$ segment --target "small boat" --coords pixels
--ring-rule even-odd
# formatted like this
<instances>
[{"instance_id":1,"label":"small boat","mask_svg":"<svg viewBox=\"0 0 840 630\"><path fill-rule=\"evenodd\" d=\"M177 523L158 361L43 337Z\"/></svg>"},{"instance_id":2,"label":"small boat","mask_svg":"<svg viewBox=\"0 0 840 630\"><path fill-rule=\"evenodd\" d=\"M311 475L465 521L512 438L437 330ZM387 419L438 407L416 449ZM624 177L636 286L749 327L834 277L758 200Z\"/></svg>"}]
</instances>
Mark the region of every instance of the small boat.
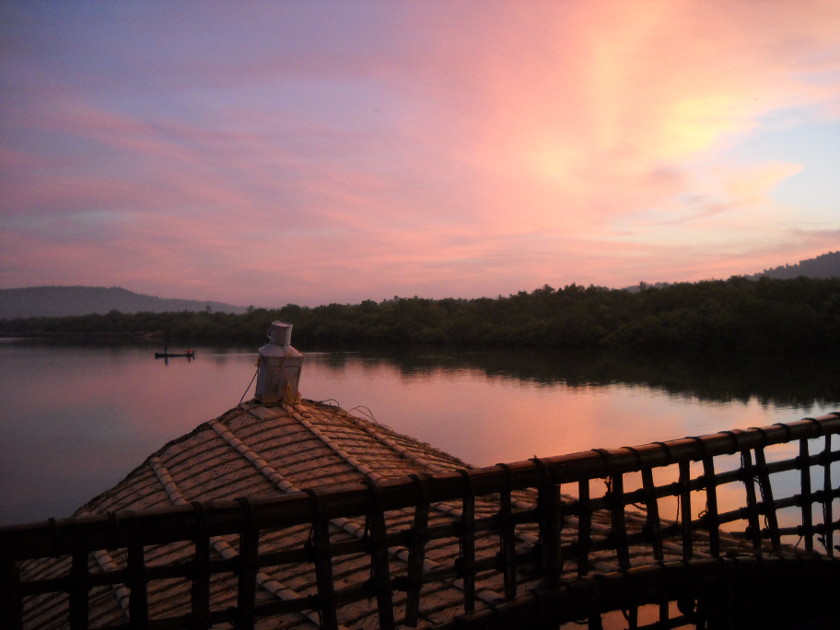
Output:
<instances>
[{"instance_id":1,"label":"small boat","mask_svg":"<svg viewBox=\"0 0 840 630\"><path fill-rule=\"evenodd\" d=\"M155 352L155 359L162 358L185 357L190 359L195 358L195 352L191 350L186 352L182 353Z\"/></svg>"}]
</instances>

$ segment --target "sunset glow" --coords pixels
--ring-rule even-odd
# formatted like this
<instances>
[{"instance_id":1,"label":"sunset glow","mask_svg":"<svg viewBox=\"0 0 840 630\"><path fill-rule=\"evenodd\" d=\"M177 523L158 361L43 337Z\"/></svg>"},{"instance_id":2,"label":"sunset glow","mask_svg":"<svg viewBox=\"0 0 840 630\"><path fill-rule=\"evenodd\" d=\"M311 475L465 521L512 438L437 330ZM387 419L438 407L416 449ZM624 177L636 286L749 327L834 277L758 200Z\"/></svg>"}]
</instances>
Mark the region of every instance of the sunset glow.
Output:
<instances>
[{"instance_id":1,"label":"sunset glow","mask_svg":"<svg viewBox=\"0 0 840 630\"><path fill-rule=\"evenodd\" d=\"M364 2L201 3L188 0L172 4L7 2L0 9L0 287L64 285L121 286L139 293L263 306L380 300L395 296L494 297L548 285L591 284L617 288L639 283L724 278L813 257L840 246L840 5L832 0L709 3L704 1Z\"/></svg>"}]
</instances>

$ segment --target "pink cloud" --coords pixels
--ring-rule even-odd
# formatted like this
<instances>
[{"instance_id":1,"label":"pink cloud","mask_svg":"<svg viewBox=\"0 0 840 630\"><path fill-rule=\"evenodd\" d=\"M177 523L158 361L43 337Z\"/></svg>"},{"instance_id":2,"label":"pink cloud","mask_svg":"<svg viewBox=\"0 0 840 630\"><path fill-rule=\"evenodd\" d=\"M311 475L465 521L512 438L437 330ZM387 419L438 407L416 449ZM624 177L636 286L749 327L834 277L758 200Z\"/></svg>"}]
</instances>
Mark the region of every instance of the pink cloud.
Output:
<instances>
[{"instance_id":1,"label":"pink cloud","mask_svg":"<svg viewBox=\"0 0 840 630\"><path fill-rule=\"evenodd\" d=\"M810 232L794 229L810 210L778 202L774 189L806 166L779 153L746 163L731 155L734 148L769 125L803 125L803 119L838 120L840 93L836 87L839 14L833 3L814 2L805 12L785 2L731 2L725 11L703 2L626 4L598 1L518 4L396 5L375 15L382 30L366 31L364 20L342 29L309 21L309 9L291 4L279 39L266 16L215 9L177 47L156 35L161 48L139 56L161 18L142 11L91 47L109 53L130 81L84 57L99 73L85 73L66 64L66 77L32 61L33 73L15 73L28 107L2 106L20 135L0 145L4 168L2 216L8 235L4 282L48 283L54 268L108 285L129 281L176 294L199 287L215 299L314 302L405 294L444 295L504 294L548 283L589 282L611 286L742 273L781 263L780 254L806 257L837 228L836 222ZM237 33L233 25L250 33L207 48L218 28ZM45 260L29 261L26 252L52 247ZM165 28L178 31L182 13L174 12ZM295 29L307 31L307 39L294 39ZM340 11L367 11L352 4Z\"/></svg>"}]
</instances>

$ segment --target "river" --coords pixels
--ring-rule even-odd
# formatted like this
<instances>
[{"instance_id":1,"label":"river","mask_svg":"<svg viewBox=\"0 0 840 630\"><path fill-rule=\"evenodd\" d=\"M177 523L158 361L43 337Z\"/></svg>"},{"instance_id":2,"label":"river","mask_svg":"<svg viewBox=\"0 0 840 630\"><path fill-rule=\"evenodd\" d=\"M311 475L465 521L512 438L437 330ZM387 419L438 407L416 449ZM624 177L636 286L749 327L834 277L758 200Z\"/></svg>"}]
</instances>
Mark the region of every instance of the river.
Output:
<instances>
[{"instance_id":1,"label":"river","mask_svg":"<svg viewBox=\"0 0 840 630\"><path fill-rule=\"evenodd\" d=\"M709 357L647 359L554 352L515 351L366 353L308 352L299 386L305 398L333 403L433 445L477 466L603 447L608 448L795 420L840 410L840 386L829 360L815 357L747 360ZM153 347L52 345L6 340L0 344L0 525L67 516L89 499L115 484L158 448L252 396L256 349L196 348L196 359L155 359Z\"/></svg>"}]
</instances>

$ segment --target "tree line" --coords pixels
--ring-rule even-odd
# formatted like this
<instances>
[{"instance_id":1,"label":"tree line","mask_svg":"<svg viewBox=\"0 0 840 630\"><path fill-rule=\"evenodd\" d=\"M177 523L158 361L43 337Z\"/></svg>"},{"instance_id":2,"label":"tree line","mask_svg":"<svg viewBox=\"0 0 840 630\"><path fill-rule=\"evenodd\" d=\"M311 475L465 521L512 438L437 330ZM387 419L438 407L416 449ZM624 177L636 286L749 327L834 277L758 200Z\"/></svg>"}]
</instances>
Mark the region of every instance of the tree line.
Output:
<instances>
[{"instance_id":1,"label":"tree line","mask_svg":"<svg viewBox=\"0 0 840 630\"><path fill-rule=\"evenodd\" d=\"M41 317L0 321L0 334L91 341L143 341L173 345L232 345L254 347L264 344L270 321L279 320L294 324L293 344L301 350L425 346L570 348L587 349L617 349L648 352L803 352L840 350L840 278L818 279L801 277L788 280L734 277L724 280L672 284L659 289L642 284L635 292L574 284L557 289L547 285L533 291L497 298L457 299L395 298L378 302L369 300L356 304L330 304L314 307L289 304L278 309L250 308L243 314L202 311L120 313L54 318Z\"/></svg>"}]
</instances>

